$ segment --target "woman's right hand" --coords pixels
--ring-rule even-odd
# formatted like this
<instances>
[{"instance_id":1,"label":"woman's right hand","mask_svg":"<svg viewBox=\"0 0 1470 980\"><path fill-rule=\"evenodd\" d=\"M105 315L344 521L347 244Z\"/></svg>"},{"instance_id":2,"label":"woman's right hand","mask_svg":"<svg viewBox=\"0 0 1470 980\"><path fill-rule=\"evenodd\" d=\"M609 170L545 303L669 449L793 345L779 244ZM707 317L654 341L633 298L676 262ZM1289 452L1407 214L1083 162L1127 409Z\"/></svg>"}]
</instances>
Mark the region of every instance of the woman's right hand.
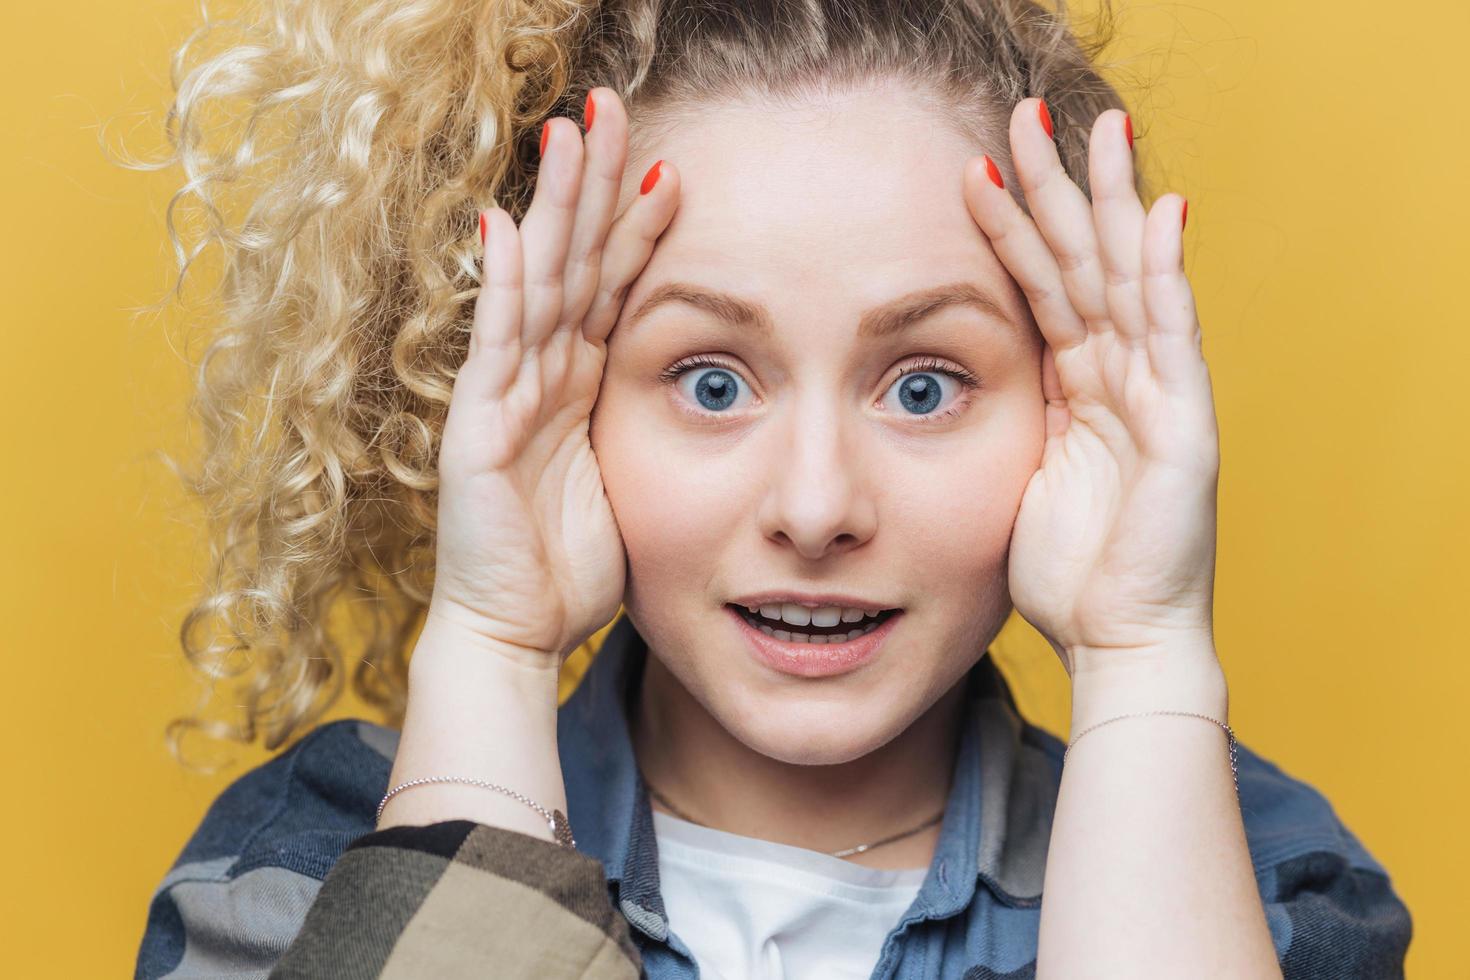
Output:
<instances>
[{"instance_id":1,"label":"woman's right hand","mask_svg":"<svg viewBox=\"0 0 1470 980\"><path fill-rule=\"evenodd\" d=\"M678 173L660 161L655 184L614 220L627 157L627 114L613 89L593 88L586 135L565 116L548 120L532 202L520 226L500 207L481 213L486 249L468 353L456 379L440 447L436 573L428 616L466 631L522 665L559 667L561 659L616 615L625 585L625 551L589 440L589 416L599 394L607 342L627 293L677 209Z\"/></svg>"}]
</instances>

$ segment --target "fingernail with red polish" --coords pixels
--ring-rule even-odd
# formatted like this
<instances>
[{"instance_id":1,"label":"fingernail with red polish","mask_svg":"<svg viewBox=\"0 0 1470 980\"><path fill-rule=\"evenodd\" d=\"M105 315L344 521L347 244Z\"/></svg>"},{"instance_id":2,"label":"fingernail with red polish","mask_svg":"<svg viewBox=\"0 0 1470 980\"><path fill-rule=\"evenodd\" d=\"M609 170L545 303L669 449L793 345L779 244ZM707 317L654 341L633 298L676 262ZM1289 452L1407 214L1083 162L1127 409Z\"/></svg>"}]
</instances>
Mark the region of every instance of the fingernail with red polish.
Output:
<instances>
[{"instance_id":1,"label":"fingernail with red polish","mask_svg":"<svg viewBox=\"0 0 1470 980\"><path fill-rule=\"evenodd\" d=\"M1053 137L1053 123L1044 99L1039 100L1039 116L1041 124L1049 137Z\"/></svg>"},{"instance_id":2,"label":"fingernail with red polish","mask_svg":"<svg viewBox=\"0 0 1470 980\"><path fill-rule=\"evenodd\" d=\"M1131 117L1125 115L1125 132L1130 150L1132 149L1134 141L1133 132L1131 124Z\"/></svg>"},{"instance_id":3,"label":"fingernail with red polish","mask_svg":"<svg viewBox=\"0 0 1470 980\"><path fill-rule=\"evenodd\" d=\"M999 188L1005 188L1001 174L996 165L988 155L984 155L988 175L991 181Z\"/></svg>"},{"instance_id":4,"label":"fingernail with red polish","mask_svg":"<svg viewBox=\"0 0 1470 980\"><path fill-rule=\"evenodd\" d=\"M540 154L544 156L549 133L549 120L543 126L540 142Z\"/></svg>"},{"instance_id":5,"label":"fingernail with red polish","mask_svg":"<svg viewBox=\"0 0 1470 980\"><path fill-rule=\"evenodd\" d=\"M485 245L487 236L487 222L485 214L482 210L479 215L480 232L482 241L482 249Z\"/></svg>"},{"instance_id":6,"label":"fingernail with red polish","mask_svg":"<svg viewBox=\"0 0 1470 980\"><path fill-rule=\"evenodd\" d=\"M1187 219L1188 203L1186 198L1183 204L1181 215L1181 231L1187 223Z\"/></svg>"},{"instance_id":7,"label":"fingernail with red polish","mask_svg":"<svg viewBox=\"0 0 1470 980\"><path fill-rule=\"evenodd\" d=\"M661 174L660 168L663 161L659 160L649 169L642 182L640 189L640 194L645 195L650 192L657 182Z\"/></svg>"},{"instance_id":8,"label":"fingernail with red polish","mask_svg":"<svg viewBox=\"0 0 1470 980\"><path fill-rule=\"evenodd\" d=\"M595 104L589 91L584 108L584 131L589 132L593 125L595 114Z\"/></svg>"}]
</instances>

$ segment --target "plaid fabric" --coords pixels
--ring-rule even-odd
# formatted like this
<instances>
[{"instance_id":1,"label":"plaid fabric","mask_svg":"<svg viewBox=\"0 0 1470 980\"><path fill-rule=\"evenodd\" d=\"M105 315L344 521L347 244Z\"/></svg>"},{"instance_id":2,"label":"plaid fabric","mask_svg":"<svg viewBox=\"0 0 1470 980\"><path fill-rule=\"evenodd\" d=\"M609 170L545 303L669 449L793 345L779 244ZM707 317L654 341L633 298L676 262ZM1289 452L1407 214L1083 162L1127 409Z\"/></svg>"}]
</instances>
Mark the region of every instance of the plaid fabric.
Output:
<instances>
[{"instance_id":1,"label":"plaid fabric","mask_svg":"<svg viewBox=\"0 0 1470 980\"><path fill-rule=\"evenodd\" d=\"M328 977L357 978L469 977L487 975L510 977L576 977L591 980L637 980L640 957L630 937L628 924L607 899L601 863L592 857L516 832L465 821L451 821L422 826L393 827L355 839L332 869L316 902L308 910L300 934L269 976L286 980Z\"/></svg>"},{"instance_id":2,"label":"plaid fabric","mask_svg":"<svg viewBox=\"0 0 1470 980\"><path fill-rule=\"evenodd\" d=\"M625 617L610 631L587 673L559 713L558 741L577 852L533 836L465 821L374 830L374 810L386 787L399 733L357 718L324 724L264 764L245 773L216 799L153 895L137 961L136 978L246 977L459 977L696 978L692 953L670 926L658 885L657 853L646 789L638 775L627 727L627 695L636 690L646 649ZM944 822L930 872L913 904L888 935L872 974L875 980L983 980L1034 977L1043 875L1064 747L1058 738L1020 718L1003 677L985 656L970 674L969 705ZM1393 890L1388 873L1338 818L1322 794L1252 751L1243 740L1237 745L1242 817L1267 920L1286 980L1400 979L1413 930L1409 910Z\"/></svg>"}]
</instances>

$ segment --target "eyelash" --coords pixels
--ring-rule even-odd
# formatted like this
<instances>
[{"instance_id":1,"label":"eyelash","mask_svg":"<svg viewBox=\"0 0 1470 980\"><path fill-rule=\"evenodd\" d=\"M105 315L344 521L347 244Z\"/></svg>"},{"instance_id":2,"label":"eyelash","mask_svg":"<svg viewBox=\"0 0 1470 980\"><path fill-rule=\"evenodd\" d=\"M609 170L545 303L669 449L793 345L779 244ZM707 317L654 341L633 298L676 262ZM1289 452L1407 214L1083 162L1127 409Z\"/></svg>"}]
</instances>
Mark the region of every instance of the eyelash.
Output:
<instances>
[{"instance_id":1,"label":"eyelash","mask_svg":"<svg viewBox=\"0 0 1470 980\"><path fill-rule=\"evenodd\" d=\"M940 415L905 416L923 425L955 417L965 411L971 402L967 394L981 387L981 380L969 371L939 360L931 356L925 356L908 365L896 376L895 381L911 373L936 373L945 374L959 381L966 391L956 401L955 405ZM738 371L733 365L712 356L700 354L684 358L671 365L660 373L658 380L665 384L673 384L687 372L699 367L716 367L738 375ZM689 408L681 403L681 408L693 415L704 418L719 414Z\"/></svg>"}]
</instances>

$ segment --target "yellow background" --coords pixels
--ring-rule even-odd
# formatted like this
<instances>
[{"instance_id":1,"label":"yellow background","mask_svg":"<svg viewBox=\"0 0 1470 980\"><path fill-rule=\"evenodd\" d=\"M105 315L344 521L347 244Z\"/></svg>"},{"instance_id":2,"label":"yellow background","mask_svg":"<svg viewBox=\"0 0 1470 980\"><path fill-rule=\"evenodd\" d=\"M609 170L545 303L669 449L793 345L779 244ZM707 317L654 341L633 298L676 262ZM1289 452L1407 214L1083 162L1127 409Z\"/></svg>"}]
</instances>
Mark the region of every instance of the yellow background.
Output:
<instances>
[{"instance_id":1,"label":"yellow background","mask_svg":"<svg viewBox=\"0 0 1470 980\"><path fill-rule=\"evenodd\" d=\"M1320 789L1393 877L1415 918L1410 977L1464 977L1463 947L1454 940L1470 917L1463 706L1470 693L1470 649L1463 622L1470 491L1465 445L1470 339L1463 295L1470 200L1463 187L1467 142L1460 63L1470 7L1445 0L1406 9L1367 3L1194 0L1189 5L1121 4L1123 39L1113 51L1134 108L1135 127L1165 189L1189 197L1188 262L1201 311L1223 438L1216 637L1231 687L1231 720L1244 743ZM99 124L116 117L108 142L148 151L160 146L158 109L167 101L167 54L195 21L193 0L143 4L16 4L2 44L5 332L10 351L3 393L9 522L0 582L8 645L4 785L6 974L14 976L121 976L131 972L151 892L219 789L265 754L245 751L237 767L211 780L183 775L163 750L162 725L193 703L176 632L203 568L195 518L152 449L178 447L188 376L178 320L129 319L126 310L157 300L172 270L161 218L179 172L143 175L109 166L99 147ZM1065 673L1039 637L1015 617L996 646L1027 716L1065 737L1069 712Z\"/></svg>"}]
</instances>

